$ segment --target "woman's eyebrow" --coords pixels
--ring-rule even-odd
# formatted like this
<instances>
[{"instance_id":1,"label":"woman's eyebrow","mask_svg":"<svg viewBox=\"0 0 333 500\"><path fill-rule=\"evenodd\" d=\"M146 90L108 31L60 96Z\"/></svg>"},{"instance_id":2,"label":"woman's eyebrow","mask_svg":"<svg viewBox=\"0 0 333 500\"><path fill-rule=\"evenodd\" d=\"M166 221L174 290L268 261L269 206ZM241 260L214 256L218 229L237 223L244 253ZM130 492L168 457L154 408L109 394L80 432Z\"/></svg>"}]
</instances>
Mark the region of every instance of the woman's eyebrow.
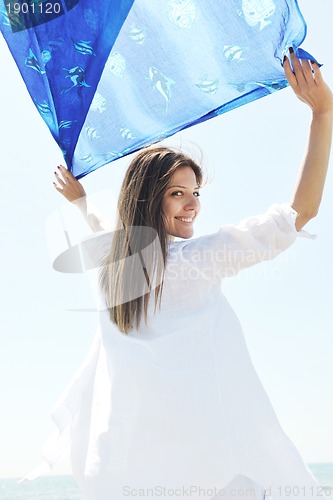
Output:
<instances>
[{"instance_id":1,"label":"woman's eyebrow","mask_svg":"<svg viewBox=\"0 0 333 500\"><path fill-rule=\"evenodd\" d=\"M172 188L177 187L185 189L189 189L188 187L180 185L172 185L168 187L168 189ZM200 189L200 186L197 186L193 189Z\"/></svg>"}]
</instances>

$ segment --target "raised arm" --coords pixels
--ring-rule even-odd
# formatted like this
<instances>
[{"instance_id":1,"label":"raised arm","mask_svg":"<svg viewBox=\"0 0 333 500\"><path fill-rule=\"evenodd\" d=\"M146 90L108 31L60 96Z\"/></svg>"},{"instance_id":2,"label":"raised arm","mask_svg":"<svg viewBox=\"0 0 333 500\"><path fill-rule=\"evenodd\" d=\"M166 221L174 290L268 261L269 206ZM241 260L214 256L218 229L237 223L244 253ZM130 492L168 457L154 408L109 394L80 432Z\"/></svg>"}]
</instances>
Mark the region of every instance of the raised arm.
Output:
<instances>
[{"instance_id":1,"label":"raised arm","mask_svg":"<svg viewBox=\"0 0 333 500\"><path fill-rule=\"evenodd\" d=\"M113 229L109 221L105 219L95 206L91 202L87 196L82 184L76 179L66 167L62 166L57 166L58 171L54 172L56 177L56 182L53 183L58 192L62 194L68 201L76 205L79 209L93 232L96 232L105 230L110 231Z\"/></svg>"},{"instance_id":2,"label":"raised arm","mask_svg":"<svg viewBox=\"0 0 333 500\"><path fill-rule=\"evenodd\" d=\"M312 218L317 215L321 201L328 167L332 138L333 106L333 94L323 78L319 67L316 63L298 59L291 50L291 60L294 70L292 70L288 57L284 61L284 68L287 80L298 98L309 106L312 111L312 118L308 143L304 160L301 167L292 200L291 205L298 213L295 225L298 231Z\"/></svg>"}]
</instances>

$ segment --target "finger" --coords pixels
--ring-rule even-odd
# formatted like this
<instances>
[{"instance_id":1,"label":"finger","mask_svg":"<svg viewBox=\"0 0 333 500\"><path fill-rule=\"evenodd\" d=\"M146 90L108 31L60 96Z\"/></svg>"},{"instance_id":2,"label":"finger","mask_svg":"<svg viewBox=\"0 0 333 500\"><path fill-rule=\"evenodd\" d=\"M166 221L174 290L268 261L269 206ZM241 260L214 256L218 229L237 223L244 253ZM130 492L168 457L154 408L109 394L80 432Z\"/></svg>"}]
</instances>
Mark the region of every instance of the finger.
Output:
<instances>
[{"instance_id":1,"label":"finger","mask_svg":"<svg viewBox=\"0 0 333 500\"><path fill-rule=\"evenodd\" d=\"M66 166L60 165L59 165L56 167L62 171L67 171L68 170Z\"/></svg>"},{"instance_id":2,"label":"finger","mask_svg":"<svg viewBox=\"0 0 333 500\"><path fill-rule=\"evenodd\" d=\"M62 192L64 190L54 182L53 183L53 184L55 188L58 192Z\"/></svg>"},{"instance_id":3,"label":"finger","mask_svg":"<svg viewBox=\"0 0 333 500\"><path fill-rule=\"evenodd\" d=\"M301 62L304 75L307 82L308 83L314 83L313 69L309 61L302 59Z\"/></svg>"},{"instance_id":4,"label":"finger","mask_svg":"<svg viewBox=\"0 0 333 500\"><path fill-rule=\"evenodd\" d=\"M292 88L296 86L297 84L296 76L292 70L290 63L290 62L287 56L285 56L283 64L284 71L288 82Z\"/></svg>"},{"instance_id":5,"label":"finger","mask_svg":"<svg viewBox=\"0 0 333 500\"><path fill-rule=\"evenodd\" d=\"M68 168L62 165L60 165L57 167L63 176L65 179L65 177L71 180L73 180L75 179L71 172L67 169Z\"/></svg>"},{"instance_id":6,"label":"finger","mask_svg":"<svg viewBox=\"0 0 333 500\"><path fill-rule=\"evenodd\" d=\"M293 48L288 49L290 53L290 57L294 71L295 76L296 78L297 84L302 84L306 81L302 65L300 61L294 52Z\"/></svg>"},{"instance_id":7,"label":"finger","mask_svg":"<svg viewBox=\"0 0 333 500\"><path fill-rule=\"evenodd\" d=\"M59 174L57 174L59 173L55 171L54 174L55 175L58 182L63 188L64 186L65 188L66 184Z\"/></svg>"},{"instance_id":8,"label":"finger","mask_svg":"<svg viewBox=\"0 0 333 500\"><path fill-rule=\"evenodd\" d=\"M315 61L311 61L311 64L313 68L314 72L315 82L318 83L323 83L324 81L320 67Z\"/></svg>"},{"instance_id":9,"label":"finger","mask_svg":"<svg viewBox=\"0 0 333 500\"><path fill-rule=\"evenodd\" d=\"M65 175L67 175L72 178L74 178L73 174L72 173L66 166L60 165L59 166L59 170L60 168L61 172L65 173Z\"/></svg>"}]
</instances>

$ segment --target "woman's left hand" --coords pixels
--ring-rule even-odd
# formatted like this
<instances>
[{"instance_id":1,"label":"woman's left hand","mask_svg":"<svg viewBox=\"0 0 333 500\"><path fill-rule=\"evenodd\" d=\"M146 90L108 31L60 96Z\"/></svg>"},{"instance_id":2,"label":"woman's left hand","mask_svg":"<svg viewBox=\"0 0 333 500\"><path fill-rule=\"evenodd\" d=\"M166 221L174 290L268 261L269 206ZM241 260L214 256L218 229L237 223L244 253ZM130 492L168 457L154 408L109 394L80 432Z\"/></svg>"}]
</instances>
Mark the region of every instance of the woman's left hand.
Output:
<instances>
[{"instance_id":1,"label":"woman's left hand","mask_svg":"<svg viewBox=\"0 0 333 500\"><path fill-rule=\"evenodd\" d=\"M56 171L53 173L55 174L57 183L53 183L58 192L62 194L69 202L75 202L82 198L86 197L86 193L82 185L72 174L66 167L60 165L58 168L58 172Z\"/></svg>"},{"instance_id":2,"label":"woman's left hand","mask_svg":"<svg viewBox=\"0 0 333 500\"><path fill-rule=\"evenodd\" d=\"M312 117L309 138L305 156L300 171L291 204L298 214L295 225L296 229L300 230L309 220L317 214L321 202L329 161L332 138L333 108L333 94L323 78L318 64L304 60L299 60L291 49L290 56L293 69L288 58L284 59L284 68L287 79L297 97L312 109Z\"/></svg>"},{"instance_id":3,"label":"woman's left hand","mask_svg":"<svg viewBox=\"0 0 333 500\"><path fill-rule=\"evenodd\" d=\"M314 114L318 114L333 113L333 95L329 87L325 82L322 76L320 68L317 63L306 60L299 60L291 48L290 54L293 70L287 56L285 57L283 65L286 77L288 82L298 98L309 106L312 110Z\"/></svg>"}]
</instances>

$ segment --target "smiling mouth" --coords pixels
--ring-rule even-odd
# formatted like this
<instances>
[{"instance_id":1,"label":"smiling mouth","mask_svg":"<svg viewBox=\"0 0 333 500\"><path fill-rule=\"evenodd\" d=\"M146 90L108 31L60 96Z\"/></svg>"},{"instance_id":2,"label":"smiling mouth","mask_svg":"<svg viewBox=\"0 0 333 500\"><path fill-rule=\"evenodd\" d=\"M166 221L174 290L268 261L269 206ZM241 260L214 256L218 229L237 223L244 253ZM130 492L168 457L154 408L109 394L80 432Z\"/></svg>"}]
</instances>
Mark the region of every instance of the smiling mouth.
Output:
<instances>
[{"instance_id":1,"label":"smiling mouth","mask_svg":"<svg viewBox=\"0 0 333 500\"><path fill-rule=\"evenodd\" d=\"M189 218L179 217L175 217L176 219L177 220L186 224L191 224L193 222L194 218L195 217Z\"/></svg>"}]
</instances>

